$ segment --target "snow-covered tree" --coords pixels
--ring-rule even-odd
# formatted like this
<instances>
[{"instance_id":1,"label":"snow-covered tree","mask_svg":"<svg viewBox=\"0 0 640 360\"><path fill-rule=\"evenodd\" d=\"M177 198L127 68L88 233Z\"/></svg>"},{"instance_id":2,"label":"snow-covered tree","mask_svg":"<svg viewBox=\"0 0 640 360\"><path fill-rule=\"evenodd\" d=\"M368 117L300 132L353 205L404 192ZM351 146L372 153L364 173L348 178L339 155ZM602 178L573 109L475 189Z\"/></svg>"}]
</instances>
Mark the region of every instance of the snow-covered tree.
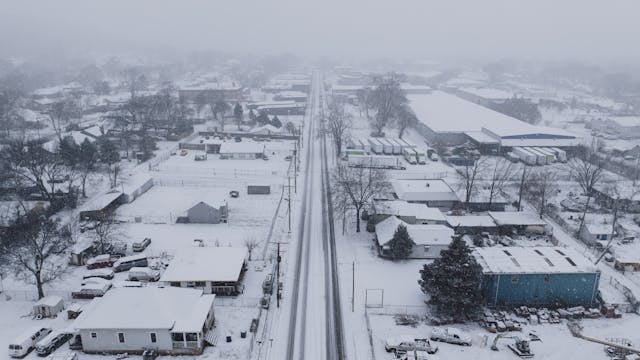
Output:
<instances>
[{"instance_id":1,"label":"snow-covered tree","mask_svg":"<svg viewBox=\"0 0 640 360\"><path fill-rule=\"evenodd\" d=\"M414 243L408 232L407 228L404 224L400 224L396 230L391 241L388 243L390 250L390 255L393 260L404 259L408 258L411 253Z\"/></svg>"},{"instance_id":2,"label":"snow-covered tree","mask_svg":"<svg viewBox=\"0 0 640 360\"><path fill-rule=\"evenodd\" d=\"M418 282L422 291L431 297L429 303L435 306L437 310L449 315L458 316L463 316L471 314L481 306L482 302L481 288L482 272L481 267L471 255L471 251L461 237L455 236L448 249L441 251L441 257L430 264L425 264L420 271L420 278Z\"/></svg>"}]
</instances>

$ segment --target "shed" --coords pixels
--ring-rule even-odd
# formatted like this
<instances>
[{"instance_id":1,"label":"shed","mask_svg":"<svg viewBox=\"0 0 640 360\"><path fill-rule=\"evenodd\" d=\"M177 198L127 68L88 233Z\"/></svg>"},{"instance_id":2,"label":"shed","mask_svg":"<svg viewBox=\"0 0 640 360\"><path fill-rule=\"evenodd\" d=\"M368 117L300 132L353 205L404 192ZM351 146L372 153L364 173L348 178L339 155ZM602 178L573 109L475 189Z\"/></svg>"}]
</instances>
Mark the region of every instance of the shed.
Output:
<instances>
[{"instance_id":1,"label":"shed","mask_svg":"<svg viewBox=\"0 0 640 360\"><path fill-rule=\"evenodd\" d=\"M248 185L247 188L247 194L252 195L250 194L254 194L263 195L270 194L270 185Z\"/></svg>"},{"instance_id":2,"label":"shed","mask_svg":"<svg viewBox=\"0 0 640 360\"><path fill-rule=\"evenodd\" d=\"M214 206L208 204L202 201L187 210L187 218L189 223L201 223L216 224L222 222L227 222L228 210L226 202L222 202Z\"/></svg>"},{"instance_id":3,"label":"shed","mask_svg":"<svg viewBox=\"0 0 640 360\"><path fill-rule=\"evenodd\" d=\"M69 264L78 266L85 265L88 259L96 255L96 249L93 242L83 239L72 246L69 259Z\"/></svg>"},{"instance_id":4,"label":"shed","mask_svg":"<svg viewBox=\"0 0 640 360\"><path fill-rule=\"evenodd\" d=\"M599 241L609 241L613 232L614 237L616 234L611 224L590 224L584 224L580 232L580 238L586 243L591 245L596 243Z\"/></svg>"},{"instance_id":5,"label":"shed","mask_svg":"<svg viewBox=\"0 0 640 360\"><path fill-rule=\"evenodd\" d=\"M517 233L522 234L552 234L552 228L546 221L542 219L536 214L532 212L517 212L513 211L511 212L488 212L489 216L491 216L498 227L499 232L505 234Z\"/></svg>"},{"instance_id":6,"label":"shed","mask_svg":"<svg viewBox=\"0 0 640 360\"><path fill-rule=\"evenodd\" d=\"M104 194L98 196L82 206L79 213L80 217L80 220L99 220L105 216L110 215L117 207L121 205L125 195L121 191L112 190Z\"/></svg>"},{"instance_id":7,"label":"shed","mask_svg":"<svg viewBox=\"0 0 640 360\"><path fill-rule=\"evenodd\" d=\"M57 314L61 312L64 308L64 301L60 296L50 295L39 300L33 307L33 315L37 318L53 318L57 317Z\"/></svg>"},{"instance_id":8,"label":"shed","mask_svg":"<svg viewBox=\"0 0 640 360\"><path fill-rule=\"evenodd\" d=\"M482 268L482 291L485 302L488 306L501 307L530 306L562 307L571 306L591 306L595 304L598 291L600 272L582 255L570 249L559 247L489 247L475 249L473 255Z\"/></svg>"},{"instance_id":9,"label":"shed","mask_svg":"<svg viewBox=\"0 0 640 360\"><path fill-rule=\"evenodd\" d=\"M376 225L376 239L380 256L385 257L389 256L389 243L392 239L395 232L400 225L405 225L410 236L414 244L409 258L418 259L432 259L440 257L440 252L448 247L452 240L454 233L452 229L444 225L426 225L408 224L394 216L392 216Z\"/></svg>"}]
</instances>

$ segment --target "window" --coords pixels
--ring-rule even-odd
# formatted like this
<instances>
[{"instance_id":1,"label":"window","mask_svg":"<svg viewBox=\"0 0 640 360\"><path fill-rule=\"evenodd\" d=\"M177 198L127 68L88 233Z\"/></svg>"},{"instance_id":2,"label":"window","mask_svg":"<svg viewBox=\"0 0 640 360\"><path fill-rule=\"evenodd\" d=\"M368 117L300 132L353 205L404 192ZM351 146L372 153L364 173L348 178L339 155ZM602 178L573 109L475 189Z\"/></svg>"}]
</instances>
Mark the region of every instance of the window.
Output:
<instances>
[{"instance_id":1,"label":"window","mask_svg":"<svg viewBox=\"0 0 640 360\"><path fill-rule=\"evenodd\" d=\"M548 274L544 276L544 282L549 283L550 281L550 277Z\"/></svg>"},{"instance_id":2,"label":"window","mask_svg":"<svg viewBox=\"0 0 640 360\"><path fill-rule=\"evenodd\" d=\"M197 333L186 333L186 341L197 341Z\"/></svg>"},{"instance_id":3,"label":"window","mask_svg":"<svg viewBox=\"0 0 640 360\"><path fill-rule=\"evenodd\" d=\"M156 333L150 333L150 338L152 343L156 343L157 341L157 337Z\"/></svg>"},{"instance_id":4,"label":"window","mask_svg":"<svg viewBox=\"0 0 640 360\"><path fill-rule=\"evenodd\" d=\"M179 287L181 286L180 283L181 282L170 282L170 286L175 287Z\"/></svg>"},{"instance_id":5,"label":"window","mask_svg":"<svg viewBox=\"0 0 640 360\"><path fill-rule=\"evenodd\" d=\"M429 252L430 248L430 246L426 245L424 245L424 252Z\"/></svg>"},{"instance_id":6,"label":"window","mask_svg":"<svg viewBox=\"0 0 640 360\"><path fill-rule=\"evenodd\" d=\"M172 340L175 341L182 341L184 340L184 336L183 333L172 333Z\"/></svg>"},{"instance_id":7,"label":"window","mask_svg":"<svg viewBox=\"0 0 640 360\"><path fill-rule=\"evenodd\" d=\"M195 285L196 283L192 281L188 281L186 284L186 287L190 287L191 288L197 286Z\"/></svg>"},{"instance_id":8,"label":"window","mask_svg":"<svg viewBox=\"0 0 640 360\"><path fill-rule=\"evenodd\" d=\"M511 281L513 284L517 284L519 281L519 279L517 275L513 275L511 279Z\"/></svg>"},{"instance_id":9,"label":"window","mask_svg":"<svg viewBox=\"0 0 640 360\"><path fill-rule=\"evenodd\" d=\"M205 287L206 285L207 284L203 281L197 281L199 282L195 282L195 287Z\"/></svg>"},{"instance_id":10,"label":"window","mask_svg":"<svg viewBox=\"0 0 640 360\"><path fill-rule=\"evenodd\" d=\"M96 339L97 337L97 333L93 332L91 332L90 335L91 338Z\"/></svg>"},{"instance_id":11,"label":"window","mask_svg":"<svg viewBox=\"0 0 640 360\"><path fill-rule=\"evenodd\" d=\"M125 338L124 333L118 333L118 341L119 343L123 343L125 342Z\"/></svg>"}]
</instances>

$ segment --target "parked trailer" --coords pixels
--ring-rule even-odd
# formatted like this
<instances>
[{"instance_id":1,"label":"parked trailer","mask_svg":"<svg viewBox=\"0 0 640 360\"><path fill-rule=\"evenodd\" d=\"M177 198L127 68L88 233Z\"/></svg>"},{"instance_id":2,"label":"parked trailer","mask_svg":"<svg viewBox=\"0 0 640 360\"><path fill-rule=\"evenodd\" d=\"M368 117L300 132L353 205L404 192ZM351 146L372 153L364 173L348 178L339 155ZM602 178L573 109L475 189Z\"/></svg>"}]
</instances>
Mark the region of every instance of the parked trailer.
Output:
<instances>
[{"instance_id":1,"label":"parked trailer","mask_svg":"<svg viewBox=\"0 0 640 360\"><path fill-rule=\"evenodd\" d=\"M366 155L362 156L354 155L348 158L348 165L351 167L381 168L384 169L399 169L403 170L406 169L401 160L395 156L373 155Z\"/></svg>"},{"instance_id":2,"label":"parked trailer","mask_svg":"<svg viewBox=\"0 0 640 360\"><path fill-rule=\"evenodd\" d=\"M516 163L520 160L518 156L514 152L510 152L506 154L505 153L505 158L510 161L514 163Z\"/></svg>"},{"instance_id":3,"label":"parked trailer","mask_svg":"<svg viewBox=\"0 0 640 360\"><path fill-rule=\"evenodd\" d=\"M539 151L547 155L548 157L547 156L548 163L553 163L557 161L557 157L556 157L555 153L548 148L544 148L543 147L539 148L535 148Z\"/></svg>"},{"instance_id":4,"label":"parked trailer","mask_svg":"<svg viewBox=\"0 0 640 360\"><path fill-rule=\"evenodd\" d=\"M406 161L414 165L418 163L418 156L415 150L410 148L405 148L403 151L403 155Z\"/></svg>"},{"instance_id":5,"label":"parked trailer","mask_svg":"<svg viewBox=\"0 0 640 360\"><path fill-rule=\"evenodd\" d=\"M379 138L378 140L383 146L383 153L387 155L393 155L393 146L387 139L383 138Z\"/></svg>"},{"instance_id":6,"label":"parked trailer","mask_svg":"<svg viewBox=\"0 0 640 360\"><path fill-rule=\"evenodd\" d=\"M357 149L361 150L364 148L359 140L359 139L351 137L349 143L349 147L347 148L353 149Z\"/></svg>"},{"instance_id":7,"label":"parked trailer","mask_svg":"<svg viewBox=\"0 0 640 360\"><path fill-rule=\"evenodd\" d=\"M364 150L358 149L347 149L345 152L346 157L348 158L348 157L356 155L359 156L367 155L367 154Z\"/></svg>"},{"instance_id":8,"label":"parked trailer","mask_svg":"<svg viewBox=\"0 0 640 360\"><path fill-rule=\"evenodd\" d=\"M409 148L416 149L417 146L413 143L407 140L402 139L398 139L404 146Z\"/></svg>"},{"instance_id":9,"label":"parked trailer","mask_svg":"<svg viewBox=\"0 0 640 360\"><path fill-rule=\"evenodd\" d=\"M535 165L537 157L533 154L525 149L521 147L513 147L512 152L524 163L530 165Z\"/></svg>"},{"instance_id":10,"label":"parked trailer","mask_svg":"<svg viewBox=\"0 0 640 360\"><path fill-rule=\"evenodd\" d=\"M426 164L426 155L425 151L417 147L412 149L416 152L416 155L418 164L422 164L422 165Z\"/></svg>"},{"instance_id":11,"label":"parked trailer","mask_svg":"<svg viewBox=\"0 0 640 360\"><path fill-rule=\"evenodd\" d=\"M376 154L382 154L383 152L383 144L376 138L368 138L368 141L370 145L371 149L372 152Z\"/></svg>"},{"instance_id":12,"label":"parked trailer","mask_svg":"<svg viewBox=\"0 0 640 360\"><path fill-rule=\"evenodd\" d=\"M362 144L362 148L365 152L370 153L371 151L371 146L369 142L368 142L366 138L358 138L358 141Z\"/></svg>"},{"instance_id":13,"label":"parked trailer","mask_svg":"<svg viewBox=\"0 0 640 360\"><path fill-rule=\"evenodd\" d=\"M396 155L402 155L402 153L404 146L397 140L399 139L389 138L388 137L387 141L392 144L393 154Z\"/></svg>"},{"instance_id":14,"label":"parked trailer","mask_svg":"<svg viewBox=\"0 0 640 360\"><path fill-rule=\"evenodd\" d=\"M549 162L548 161L547 155L541 152L535 148L533 147L526 147L527 150L537 156L536 163L539 165L545 165Z\"/></svg>"},{"instance_id":15,"label":"parked trailer","mask_svg":"<svg viewBox=\"0 0 640 360\"><path fill-rule=\"evenodd\" d=\"M554 152L559 162L567 162L567 158L566 151L563 150L556 147L554 147L549 149L553 152Z\"/></svg>"}]
</instances>

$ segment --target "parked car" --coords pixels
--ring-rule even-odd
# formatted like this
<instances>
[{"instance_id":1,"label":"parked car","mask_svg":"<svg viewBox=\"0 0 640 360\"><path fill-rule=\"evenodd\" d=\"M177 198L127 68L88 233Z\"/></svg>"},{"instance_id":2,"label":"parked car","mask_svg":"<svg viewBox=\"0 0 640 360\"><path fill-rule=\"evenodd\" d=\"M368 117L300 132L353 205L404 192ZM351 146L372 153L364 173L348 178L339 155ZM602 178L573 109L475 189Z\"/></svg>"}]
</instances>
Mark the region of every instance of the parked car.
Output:
<instances>
[{"instance_id":1,"label":"parked car","mask_svg":"<svg viewBox=\"0 0 640 360\"><path fill-rule=\"evenodd\" d=\"M36 344L36 351L39 356L46 356L52 353L62 345L71 339L72 335L69 333L54 331L41 340Z\"/></svg>"},{"instance_id":2,"label":"parked car","mask_svg":"<svg viewBox=\"0 0 640 360\"><path fill-rule=\"evenodd\" d=\"M434 341L440 341L460 345L471 346L472 342L471 338L463 333L458 329L449 327L443 329L441 328L433 328L431 334L430 339Z\"/></svg>"},{"instance_id":3,"label":"parked car","mask_svg":"<svg viewBox=\"0 0 640 360\"><path fill-rule=\"evenodd\" d=\"M111 269L105 268L100 268L91 271L87 274L83 276L83 281L84 279L95 278L100 278L104 279L109 280L113 279L114 275L114 273Z\"/></svg>"},{"instance_id":4,"label":"parked car","mask_svg":"<svg viewBox=\"0 0 640 360\"><path fill-rule=\"evenodd\" d=\"M148 267L148 262L147 257L143 254L136 255L125 257L118 259L113 265L115 272L119 272L126 271L134 267Z\"/></svg>"},{"instance_id":5,"label":"parked car","mask_svg":"<svg viewBox=\"0 0 640 360\"><path fill-rule=\"evenodd\" d=\"M128 280L133 281L149 281L154 282L159 280L160 276L160 272L156 270L151 269L147 267L134 267L129 270L128 276Z\"/></svg>"},{"instance_id":6,"label":"parked car","mask_svg":"<svg viewBox=\"0 0 640 360\"><path fill-rule=\"evenodd\" d=\"M413 337L409 336L393 336L395 337L388 338L385 344L385 350L388 352L393 352L397 354L403 354L409 351L425 351L430 354L435 354L438 350L438 346L432 346L428 339L417 339Z\"/></svg>"},{"instance_id":7,"label":"parked car","mask_svg":"<svg viewBox=\"0 0 640 360\"><path fill-rule=\"evenodd\" d=\"M286 157L285 155L285 160L288 161L289 161L293 158L292 157L291 155L287 155Z\"/></svg>"},{"instance_id":8,"label":"parked car","mask_svg":"<svg viewBox=\"0 0 640 360\"><path fill-rule=\"evenodd\" d=\"M233 191L229 191L231 192L229 193L232 198L238 198L239 196L239 192L235 190L231 190Z\"/></svg>"},{"instance_id":9,"label":"parked car","mask_svg":"<svg viewBox=\"0 0 640 360\"><path fill-rule=\"evenodd\" d=\"M263 293L266 294L272 294L273 290L273 282L274 282L272 274L268 274L262 284Z\"/></svg>"},{"instance_id":10,"label":"parked car","mask_svg":"<svg viewBox=\"0 0 640 360\"><path fill-rule=\"evenodd\" d=\"M182 149L180 152L180 156L186 156L188 153L189 152L185 149Z\"/></svg>"},{"instance_id":11,"label":"parked car","mask_svg":"<svg viewBox=\"0 0 640 360\"><path fill-rule=\"evenodd\" d=\"M106 279L95 277L89 277L91 278L83 279L83 281L82 279L81 286L85 286L91 284L97 284L102 286L107 285L111 285L112 283L111 281Z\"/></svg>"},{"instance_id":12,"label":"parked car","mask_svg":"<svg viewBox=\"0 0 640 360\"><path fill-rule=\"evenodd\" d=\"M116 259L114 259L111 255L107 254L102 254L89 259L87 261L86 265L88 269L93 269L104 268L113 266L114 263Z\"/></svg>"},{"instance_id":13,"label":"parked car","mask_svg":"<svg viewBox=\"0 0 640 360\"><path fill-rule=\"evenodd\" d=\"M73 299L92 299L96 297L101 297L111 288L112 284L110 283L100 283L102 284L94 283L88 283L85 285L83 285L79 291L73 292L71 294Z\"/></svg>"},{"instance_id":14,"label":"parked car","mask_svg":"<svg viewBox=\"0 0 640 360\"><path fill-rule=\"evenodd\" d=\"M140 252L144 250L149 246L151 242L151 238L144 238L143 240L139 242L133 243L132 248L133 251L136 252Z\"/></svg>"},{"instance_id":15,"label":"parked car","mask_svg":"<svg viewBox=\"0 0 640 360\"><path fill-rule=\"evenodd\" d=\"M33 327L23 332L10 342L8 348L8 354L10 357L19 358L25 357L29 352L33 350L37 342L44 338L52 331L50 328L40 327Z\"/></svg>"},{"instance_id":16,"label":"parked car","mask_svg":"<svg viewBox=\"0 0 640 360\"><path fill-rule=\"evenodd\" d=\"M425 351L410 351L398 357L401 360L432 360L435 358L431 356L431 354Z\"/></svg>"}]
</instances>

